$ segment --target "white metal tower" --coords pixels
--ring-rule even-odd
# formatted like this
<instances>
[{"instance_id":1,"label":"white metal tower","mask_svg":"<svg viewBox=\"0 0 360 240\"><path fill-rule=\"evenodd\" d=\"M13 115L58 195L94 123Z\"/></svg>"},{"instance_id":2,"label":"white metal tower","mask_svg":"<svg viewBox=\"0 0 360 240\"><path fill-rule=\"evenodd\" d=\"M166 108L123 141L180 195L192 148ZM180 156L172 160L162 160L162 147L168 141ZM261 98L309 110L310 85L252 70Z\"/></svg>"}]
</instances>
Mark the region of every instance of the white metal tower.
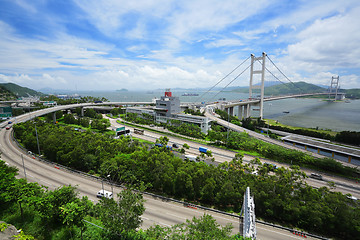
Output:
<instances>
[{"instance_id":1,"label":"white metal tower","mask_svg":"<svg viewBox=\"0 0 360 240\"><path fill-rule=\"evenodd\" d=\"M253 197L250 196L250 189L248 186L245 191L243 205L241 211L240 216L244 215L242 222L242 228L240 224L240 228L242 231L242 235L245 237L249 238L256 239L256 233L257 235L256 228L255 207L254 201Z\"/></svg>"}]
</instances>

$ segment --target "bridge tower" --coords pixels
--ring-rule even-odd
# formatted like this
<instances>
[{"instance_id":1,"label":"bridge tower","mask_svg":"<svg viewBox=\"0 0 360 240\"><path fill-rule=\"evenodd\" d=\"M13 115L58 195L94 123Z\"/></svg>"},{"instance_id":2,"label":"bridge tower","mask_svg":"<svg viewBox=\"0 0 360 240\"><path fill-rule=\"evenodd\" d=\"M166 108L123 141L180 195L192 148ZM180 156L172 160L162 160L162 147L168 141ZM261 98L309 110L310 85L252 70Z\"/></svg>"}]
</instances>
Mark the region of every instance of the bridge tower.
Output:
<instances>
[{"instance_id":1,"label":"bridge tower","mask_svg":"<svg viewBox=\"0 0 360 240\"><path fill-rule=\"evenodd\" d=\"M332 77L329 90L329 100L331 100L332 90L334 89L335 91L334 100L337 100L338 91L339 87L339 76L336 77L332 76Z\"/></svg>"},{"instance_id":2,"label":"bridge tower","mask_svg":"<svg viewBox=\"0 0 360 240\"><path fill-rule=\"evenodd\" d=\"M240 228L241 233L244 237L249 238L256 239L256 233L257 235L256 228L255 207L254 201L253 197L250 196L250 189L248 186L245 191L243 205L241 211L240 216L244 215L244 216L241 221Z\"/></svg>"},{"instance_id":3,"label":"bridge tower","mask_svg":"<svg viewBox=\"0 0 360 240\"><path fill-rule=\"evenodd\" d=\"M264 91L265 71L265 64L266 54L267 53L263 52L261 57L256 57L252 54L251 53L251 58L250 77L249 94L249 98L252 99L253 97L253 89L260 89L260 104L259 115L262 120L263 116L263 109L264 95ZM254 80L254 76L259 75L260 73L261 81L260 85L255 85L253 84ZM261 70L254 70L254 63L258 60L261 64Z\"/></svg>"}]
</instances>

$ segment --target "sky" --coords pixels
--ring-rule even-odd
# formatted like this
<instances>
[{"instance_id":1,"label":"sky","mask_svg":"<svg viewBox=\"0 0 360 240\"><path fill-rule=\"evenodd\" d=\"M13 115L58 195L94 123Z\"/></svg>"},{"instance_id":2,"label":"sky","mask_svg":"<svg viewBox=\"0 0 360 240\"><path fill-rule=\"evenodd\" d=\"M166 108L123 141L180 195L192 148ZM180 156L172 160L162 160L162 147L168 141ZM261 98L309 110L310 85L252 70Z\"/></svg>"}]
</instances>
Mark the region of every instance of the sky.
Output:
<instances>
[{"instance_id":1,"label":"sky","mask_svg":"<svg viewBox=\"0 0 360 240\"><path fill-rule=\"evenodd\" d=\"M330 85L331 76L340 76L340 87L345 88L360 88L360 0L354 0L135 0L131 1L113 0L0 0L0 82L10 82L37 90L47 88L74 91L99 91L124 89L133 90L149 90L169 88L210 88L241 64L239 68L217 86L249 86L250 70L250 54L260 57L264 51L268 57L265 61L266 70L265 81L297 82L302 81L315 84Z\"/></svg>"}]
</instances>

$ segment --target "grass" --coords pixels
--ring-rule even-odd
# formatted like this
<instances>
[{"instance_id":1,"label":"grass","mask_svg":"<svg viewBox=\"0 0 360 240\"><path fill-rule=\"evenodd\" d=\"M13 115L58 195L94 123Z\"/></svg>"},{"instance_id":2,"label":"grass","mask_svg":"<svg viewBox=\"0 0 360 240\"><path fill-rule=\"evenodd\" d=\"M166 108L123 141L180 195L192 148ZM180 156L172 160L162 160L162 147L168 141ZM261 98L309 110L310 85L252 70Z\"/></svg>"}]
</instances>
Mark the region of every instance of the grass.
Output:
<instances>
[{"instance_id":1,"label":"grass","mask_svg":"<svg viewBox=\"0 0 360 240\"><path fill-rule=\"evenodd\" d=\"M299 129L311 131L315 132L326 133L332 135L330 136L334 136L338 133L337 132L327 129L326 130L322 129L318 129L318 130L313 128L309 128L297 127L287 125L280 123L276 120L270 119L264 119L267 125L268 123L271 126L276 126L285 127L294 130Z\"/></svg>"}]
</instances>

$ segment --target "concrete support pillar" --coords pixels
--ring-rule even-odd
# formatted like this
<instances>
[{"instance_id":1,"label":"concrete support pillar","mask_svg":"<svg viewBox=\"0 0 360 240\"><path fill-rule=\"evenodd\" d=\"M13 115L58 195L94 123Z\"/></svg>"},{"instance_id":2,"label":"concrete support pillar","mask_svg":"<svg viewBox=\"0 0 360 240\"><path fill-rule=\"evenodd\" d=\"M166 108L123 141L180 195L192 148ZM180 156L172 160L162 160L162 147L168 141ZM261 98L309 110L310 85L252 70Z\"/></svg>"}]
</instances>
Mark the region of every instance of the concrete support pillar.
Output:
<instances>
[{"instance_id":1,"label":"concrete support pillar","mask_svg":"<svg viewBox=\"0 0 360 240\"><path fill-rule=\"evenodd\" d=\"M234 107L230 107L229 109L229 113L232 117L234 114Z\"/></svg>"},{"instance_id":2,"label":"concrete support pillar","mask_svg":"<svg viewBox=\"0 0 360 240\"><path fill-rule=\"evenodd\" d=\"M56 112L53 112L53 124L56 124Z\"/></svg>"},{"instance_id":3,"label":"concrete support pillar","mask_svg":"<svg viewBox=\"0 0 360 240\"><path fill-rule=\"evenodd\" d=\"M238 119L241 120L242 120L243 116L243 106L238 106Z\"/></svg>"},{"instance_id":4,"label":"concrete support pillar","mask_svg":"<svg viewBox=\"0 0 360 240\"><path fill-rule=\"evenodd\" d=\"M246 104L248 105L244 105L244 118L249 118L250 116L250 104Z\"/></svg>"},{"instance_id":5,"label":"concrete support pillar","mask_svg":"<svg viewBox=\"0 0 360 240\"><path fill-rule=\"evenodd\" d=\"M81 107L81 117L84 117L84 107Z\"/></svg>"}]
</instances>

